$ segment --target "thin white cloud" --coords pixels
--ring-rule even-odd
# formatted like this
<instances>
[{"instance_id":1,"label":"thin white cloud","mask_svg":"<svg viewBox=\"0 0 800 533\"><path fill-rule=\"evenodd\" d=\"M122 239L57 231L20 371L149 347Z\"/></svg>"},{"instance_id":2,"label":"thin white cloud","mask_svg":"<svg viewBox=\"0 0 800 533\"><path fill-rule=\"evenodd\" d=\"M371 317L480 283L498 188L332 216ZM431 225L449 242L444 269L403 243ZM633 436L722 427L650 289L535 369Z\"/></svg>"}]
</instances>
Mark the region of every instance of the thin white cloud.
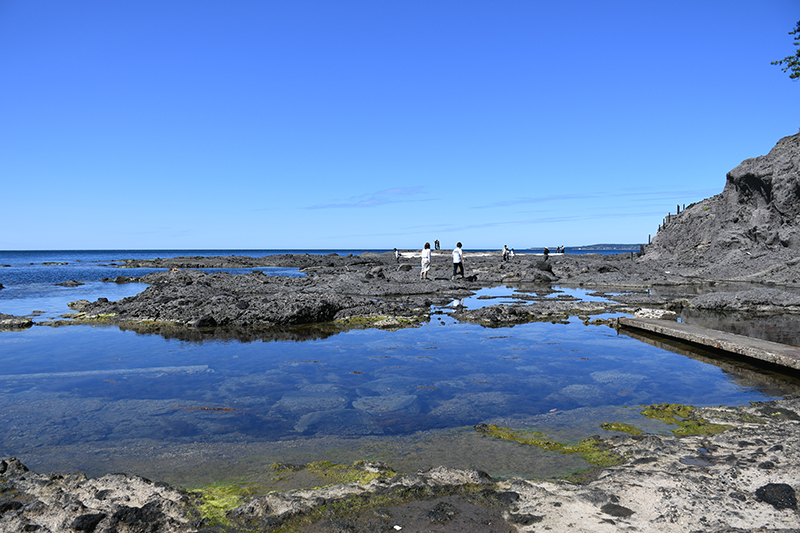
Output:
<instances>
[{"instance_id":1,"label":"thin white cloud","mask_svg":"<svg viewBox=\"0 0 800 533\"><path fill-rule=\"evenodd\" d=\"M706 198L720 193L722 191L707 189L697 189L695 190L674 190L654 191L634 190L622 192L618 191L606 191L590 193L580 193L534 197L521 197L472 207L476 209L487 209L520 205L564 201L587 200L600 200L610 198L630 198L636 200L653 199L657 198L663 200L669 199Z\"/></svg>"},{"instance_id":2,"label":"thin white cloud","mask_svg":"<svg viewBox=\"0 0 800 533\"><path fill-rule=\"evenodd\" d=\"M420 201L420 199L415 197L424 193L424 186L417 186L415 187L397 187L352 197L327 204L320 204L309 206L305 209L335 209L368 208L375 207L388 204L415 201Z\"/></svg>"}]
</instances>

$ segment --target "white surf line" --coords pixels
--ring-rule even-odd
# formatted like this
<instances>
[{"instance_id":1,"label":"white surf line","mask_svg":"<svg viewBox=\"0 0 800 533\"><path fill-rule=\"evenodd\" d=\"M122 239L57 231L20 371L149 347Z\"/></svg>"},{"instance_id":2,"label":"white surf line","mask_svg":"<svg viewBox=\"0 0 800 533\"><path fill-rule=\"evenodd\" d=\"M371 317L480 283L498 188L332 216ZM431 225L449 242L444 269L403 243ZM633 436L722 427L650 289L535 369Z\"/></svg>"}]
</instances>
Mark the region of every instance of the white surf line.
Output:
<instances>
[{"instance_id":1,"label":"white surf line","mask_svg":"<svg viewBox=\"0 0 800 533\"><path fill-rule=\"evenodd\" d=\"M93 375L126 374L174 373L188 373L209 372L209 365L194 365L192 366L180 366L160 367L121 369L96 370L75 372L59 372L43 373L0 375L0 381L23 379L60 378L92 376Z\"/></svg>"}]
</instances>

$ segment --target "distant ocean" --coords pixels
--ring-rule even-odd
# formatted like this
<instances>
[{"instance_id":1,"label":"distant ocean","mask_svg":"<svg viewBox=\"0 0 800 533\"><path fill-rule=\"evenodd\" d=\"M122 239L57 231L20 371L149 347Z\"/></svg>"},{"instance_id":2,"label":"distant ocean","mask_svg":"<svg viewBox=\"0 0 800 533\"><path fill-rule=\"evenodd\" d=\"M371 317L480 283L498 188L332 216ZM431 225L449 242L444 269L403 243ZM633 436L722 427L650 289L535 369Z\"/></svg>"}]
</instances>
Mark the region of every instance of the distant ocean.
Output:
<instances>
[{"instance_id":1,"label":"distant ocean","mask_svg":"<svg viewBox=\"0 0 800 533\"><path fill-rule=\"evenodd\" d=\"M366 252L383 253L392 251L392 249L145 249L110 249L104 250L0 250L0 265L20 266L48 262L88 262L105 261L112 262L127 259L141 259L164 258L187 256L245 256L258 257L283 254L301 254L324 255L328 254L349 255L358 255ZM598 253L603 255L623 253L639 249L637 245L609 245L609 248L578 247L565 247L565 253L572 254ZM544 248L515 249L515 253L543 253ZM500 251L500 249L475 249L465 248L465 252L479 252ZM549 252L555 253L555 246Z\"/></svg>"},{"instance_id":2,"label":"distant ocean","mask_svg":"<svg viewBox=\"0 0 800 533\"><path fill-rule=\"evenodd\" d=\"M0 251L0 284L6 287L17 284L42 283L59 283L72 280L83 281L96 281L106 278L114 278L120 275L131 276L141 276L160 269L135 268L122 270L118 267L127 259L135 260L161 258L203 256L242 256L259 257L283 254L307 254L318 255L337 254L341 256L358 255L366 252L383 253L393 251L388 249L170 249L136 250L114 249L108 250L42 250ZM572 254L598 253L603 255L628 253L621 249L603 249L571 248L567 247L565 253ZM295 269L261 268L270 275L298 275ZM532 248L514 251L518 254L543 254L543 248ZM253 268L241 269L202 269L210 272L223 271L252 271ZM486 249L466 249L465 253L497 251ZM555 253L554 247L549 253Z\"/></svg>"},{"instance_id":3,"label":"distant ocean","mask_svg":"<svg viewBox=\"0 0 800 533\"><path fill-rule=\"evenodd\" d=\"M46 250L0 251L0 283L6 287L16 284L41 283L59 283L70 280L85 281L96 281L105 278L114 278L120 275L131 276L141 276L160 269L119 269L126 258L134 260L177 257L242 256L259 257L283 254L304 254L319 255L336 254L341 256L358 255L366 252L383 253L393 251L389 249L161 249L141 250L112 249L108 250ZM628 253L631 249L624 249L624 245L614 245L613 249L585 247L565 248L565 254L583 254L592 253L606 255ZM262 268L268 273L274 275L296 275L296 269ZM543 248L515 249L516 254L543 254ZM254 268L242 269L202 269L210 272L223 271L250 271ZM466 253L498 251L487 249L465 249ZM554 253L556 248L550 248L550 254Z\"/></svg>"}]
</instances>

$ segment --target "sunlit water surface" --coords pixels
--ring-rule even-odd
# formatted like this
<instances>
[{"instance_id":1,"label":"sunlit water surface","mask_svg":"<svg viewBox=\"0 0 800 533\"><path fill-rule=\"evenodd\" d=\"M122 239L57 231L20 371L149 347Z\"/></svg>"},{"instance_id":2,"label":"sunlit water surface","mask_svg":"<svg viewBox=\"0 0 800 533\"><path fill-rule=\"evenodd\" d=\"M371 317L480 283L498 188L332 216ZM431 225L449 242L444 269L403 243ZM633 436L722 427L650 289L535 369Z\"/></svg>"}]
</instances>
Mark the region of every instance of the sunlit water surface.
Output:
<instances>
[{"instance_id":1,"label":"sunlit water surface","mask_svg":"<svg viewBox=\"0 0 800 533\"><path fill-rule=\"evenodd\" d=\"M554 475L586 466L580 459L482 437L471 428L480 421L540 429L556 439L574 440L601 432L601 422L626 421L657 432L669 429L642 418L636 406L663 402L699 405L740 404L799 392L793 380L747 369L665 344L641 342L605 326L587 326L575 318L567 324L536 323L493 329L454 322L447 307L434 310L429 322L415 328L390 331L372 329L347 331L324 339L304 341L178 341L106 327L75 326L55 328L41 325L22 331L0 331L0 456L16 456L34 470L84 471L93 476L111 471L123 471L188 484L251 473L277 461L381 459L401 471L439 464L487 470L492 475ZM70 289L35 282L3 289L0 312L18 314L45 311L38 320L68 312L66 302L77 299L120 298L142 291L143 285L92 282ZM513 298L513 289L496 286L461 302L467 306L492 305ZM571 296L587 297L585 292L572 289Z\"/></svg>"}]
</instances>

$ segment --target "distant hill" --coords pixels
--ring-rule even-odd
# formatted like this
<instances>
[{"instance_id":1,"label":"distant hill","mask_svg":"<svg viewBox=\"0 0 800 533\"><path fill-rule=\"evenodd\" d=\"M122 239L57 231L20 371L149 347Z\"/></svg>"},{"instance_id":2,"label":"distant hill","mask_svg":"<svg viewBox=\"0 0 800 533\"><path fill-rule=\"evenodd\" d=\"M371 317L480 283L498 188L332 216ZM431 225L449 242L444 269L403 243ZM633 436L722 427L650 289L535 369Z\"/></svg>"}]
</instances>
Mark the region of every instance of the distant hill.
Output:
<instances>
[{"instance_id":1,"label":"distant hill","mask_svg":"<svg viewBox=\"0 0 800 533\"><path fill-rule=\"evenodd\" d=\"M641 244L592 244L594 245L576 246L566 246L565 248L569 250L576 251L608 250L629 251L639 251Z\"/></svg>"},{"instance_id":2,"label":"distant hill","mask_svg":"<svg viewBox=\"0 0 800 533\"><path fill-rule=\"evenodd\" d=\"M624 252L631 251L639 252L641 245L639 244L592 244L594 245L574 246L565 246L565 249L571 251L582 251L587 252L603 250L609 251L608 250ZM531 247L527 250L541 250L543 247Z\"/></svg>"}]
</instances>

